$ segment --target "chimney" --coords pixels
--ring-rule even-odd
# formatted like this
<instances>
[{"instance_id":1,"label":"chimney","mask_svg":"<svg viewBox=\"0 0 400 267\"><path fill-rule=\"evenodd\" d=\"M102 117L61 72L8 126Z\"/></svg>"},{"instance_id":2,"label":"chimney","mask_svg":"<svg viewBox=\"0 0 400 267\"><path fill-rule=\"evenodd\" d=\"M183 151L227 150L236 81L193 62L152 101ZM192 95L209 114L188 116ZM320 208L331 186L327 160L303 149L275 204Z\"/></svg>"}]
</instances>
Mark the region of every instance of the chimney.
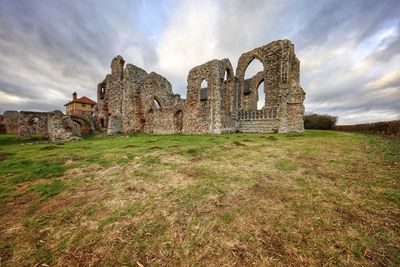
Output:
<instances>
[{"instance_id":1,"label":"chimney","mask_svg":"<svg viewBox=\"0 0 400 267\"><path fill-rule=\"evenodd\" d=\"M75 91L72 95L73 97L73 101L76 101L77 99L77 94Z\"/></svg>"}]
</instances>

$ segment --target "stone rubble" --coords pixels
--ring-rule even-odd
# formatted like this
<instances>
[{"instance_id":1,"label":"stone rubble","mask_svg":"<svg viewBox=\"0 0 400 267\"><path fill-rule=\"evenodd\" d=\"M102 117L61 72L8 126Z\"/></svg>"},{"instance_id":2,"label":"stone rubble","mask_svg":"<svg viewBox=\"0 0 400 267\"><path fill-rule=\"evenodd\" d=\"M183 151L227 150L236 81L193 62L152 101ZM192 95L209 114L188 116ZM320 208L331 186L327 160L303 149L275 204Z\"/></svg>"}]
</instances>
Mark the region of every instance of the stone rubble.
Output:
<instances>
[{"instance_id":1,"label":"stone rubble","mask_svg":"<svg viewBox=\"0 0 400 267\"><path fill-rule=\"evenodd\" d=\"M4 114L4 121L7 134L8 133L17 134L18 139L25 140L31 139L33 134L38 134L43 138L48 139L53 142L63 142L76 141L80 140L79 134L81 130L78 124L79 120L75 121L71 117L67 116L60 111L56 110L56 111L51 112L11 111L6 111ZM91 126L83 126L87 128Z\"/></svg>"}]
</instances>

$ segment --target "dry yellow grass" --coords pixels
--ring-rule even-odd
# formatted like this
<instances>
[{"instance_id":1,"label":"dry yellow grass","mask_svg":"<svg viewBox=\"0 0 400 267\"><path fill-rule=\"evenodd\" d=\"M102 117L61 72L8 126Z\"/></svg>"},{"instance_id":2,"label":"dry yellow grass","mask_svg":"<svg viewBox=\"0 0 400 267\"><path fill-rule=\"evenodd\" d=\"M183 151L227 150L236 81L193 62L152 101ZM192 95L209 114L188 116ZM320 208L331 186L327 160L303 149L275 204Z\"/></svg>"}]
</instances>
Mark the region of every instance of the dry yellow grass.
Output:
<instances>
[{"instance_id":1,"label":"dry yellow grass","mask_svg":"<svg viewBox=\"0 0 400 267\"><path fill-rule=\"evenodd\" d=\"M51 265L172 266L272 266L329 265L395 266L400 264L400 237L399 232L400 195L399 186L400 170L399 141L368 135L322 131L309 131L302 135L268 135L172 136L90 137L81 142L62 145L36 144L20 144L9 136L2 136L0 152L4 156L0 162L1 178L0 249L1 265L8 266L47 264Z\"/></svg>"}]
</instances>

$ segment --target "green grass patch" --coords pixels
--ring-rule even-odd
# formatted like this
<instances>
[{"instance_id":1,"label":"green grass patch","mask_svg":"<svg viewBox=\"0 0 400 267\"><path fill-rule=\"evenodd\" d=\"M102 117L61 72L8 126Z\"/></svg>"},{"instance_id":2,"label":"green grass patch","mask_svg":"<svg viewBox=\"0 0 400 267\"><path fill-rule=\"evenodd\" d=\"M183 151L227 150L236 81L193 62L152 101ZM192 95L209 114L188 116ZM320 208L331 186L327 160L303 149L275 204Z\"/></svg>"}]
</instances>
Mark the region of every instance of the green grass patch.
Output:
<instances>
[{"instance_id":1,"label":"green grass patch","mask_svg":"<svg viewBox=\"0 0 400 267\"><path fill-rule=\"evenodd\" d=\"M220 215L220 219L222 220L224 224L230 224L233 220L233 218L231 214L227 212L225 212Z\"/></svg>"},{"instance_id":2,"label":"green grass patch","mask_svg":"<svg viewBox=\"0 0 400 267\"><path fill-rule=\"evenodd\" d=\"M280 159L275 162L275 167L279 170L286 172L291 172L297 169L296 164L290 160Z\"/></svg>"},{"instance_id":3,"label":"green grass patch","mask_svg":"<svg viewBox=\"0 0 400 267\"><path fill-rule=\"evenodd\" d=\"M32 189L36 192L40 194L43 198L47 198L60 194L64 189L64 183L62 180L58 179L57 179L50 182L42 184L35 185Z\"/></svg>"},{"instance_id":4,"label":"green grass patch","mask_svg":"<svg viewBox=\"0 0 400 267\"><path fill-rule=\"evenodd\" d=\"M99 221L98 228L99 231L103 231L103 230L106 226L111 225L121 219L127 216L131 216L135 214L137 212L143 207L141 203L137 202L132 202L134 203L129 203L120 208L114 210L103 219Z\"/></svg>"},{"instance_id":5,"label":"green grass patch","mask_svg":"<svg viewBox=\"0 0 400 267\"><path fill-rule=\"evenodd\" d=\"M386 190L383 194L387 199L399 205L400 205L400 191L396 191L392 189L388 189L390 190Z\"/></svg>"},{"instance_id":6,"label":"green grass patch","mask_svg":"<svg viewBox=\"0 0 400 267\"><path fill-rule=\"evenodd\" d=\"M148 156L143 159L142 163L146 165L156 165L161 163L161 161L159 157L153 156Z\"/></svg>"}]
</instances>

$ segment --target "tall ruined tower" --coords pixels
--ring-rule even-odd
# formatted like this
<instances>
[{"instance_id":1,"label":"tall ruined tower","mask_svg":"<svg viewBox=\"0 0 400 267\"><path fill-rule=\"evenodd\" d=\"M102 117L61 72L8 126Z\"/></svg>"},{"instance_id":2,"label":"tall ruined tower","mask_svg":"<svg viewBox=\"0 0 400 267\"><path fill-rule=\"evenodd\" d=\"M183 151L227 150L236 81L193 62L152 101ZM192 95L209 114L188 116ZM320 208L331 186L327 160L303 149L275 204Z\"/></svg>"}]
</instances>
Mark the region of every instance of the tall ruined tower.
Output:
<instances>
[{"instance_id":1,"label":"tall ruined tower","mask_svg":"<svg viewBox=\"0 0 400 267\"><path fill-rule=\"evenodd\" d=\"M111 66L111 74L107 74L105 78L102 82L98 84L97 89L97 93L98 103L94 115L98 121L97 125L102 128L107 128L108 134L113 134L122 133L122 104L124 87L123 76L124 65L125 60L119 55L112 59Z\"/></svg>"}]
</instances>

